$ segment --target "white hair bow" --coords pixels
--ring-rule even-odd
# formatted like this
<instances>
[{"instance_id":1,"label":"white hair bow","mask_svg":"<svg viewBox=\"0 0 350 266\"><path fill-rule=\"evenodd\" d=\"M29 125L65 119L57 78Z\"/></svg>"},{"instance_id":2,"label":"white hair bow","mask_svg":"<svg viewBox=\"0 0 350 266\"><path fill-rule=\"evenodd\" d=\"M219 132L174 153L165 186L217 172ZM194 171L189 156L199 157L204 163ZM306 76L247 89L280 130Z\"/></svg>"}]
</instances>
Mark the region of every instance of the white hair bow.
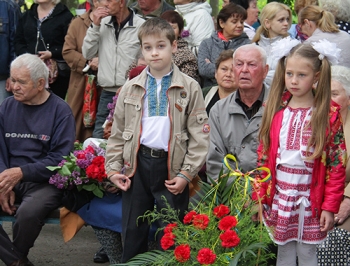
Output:
<instances>
[{"instance_id":1,"label":"white hair bow","mask_svg":"<svg viewBox=\"0 0 350 266\"><path fill-rule=\"evenodd\" d=\"M312 46L319 54L319 59L322 60L323 60L325 56L329 62L333 65L339 64L338 63L338 59L340 56L341 49L337 48L337 45L334 43L327 41L329 40L324 39L317 42L312 42Z\"/></svg>"},{"instance_id":2,"label":"white hair bow","mask_svg":"<svg viewBox=\"0 0 350 266\"><path fill-rule=\"evenodd\" d=\"M282 40L277 41L272 44L271 53L272 56L274 61L277 60L281 59L283 57L288 55L292 48L301 43L300 42L300 41L292 38L288 36L288 37L280 39Z\"/></svg>"}]
</instances>

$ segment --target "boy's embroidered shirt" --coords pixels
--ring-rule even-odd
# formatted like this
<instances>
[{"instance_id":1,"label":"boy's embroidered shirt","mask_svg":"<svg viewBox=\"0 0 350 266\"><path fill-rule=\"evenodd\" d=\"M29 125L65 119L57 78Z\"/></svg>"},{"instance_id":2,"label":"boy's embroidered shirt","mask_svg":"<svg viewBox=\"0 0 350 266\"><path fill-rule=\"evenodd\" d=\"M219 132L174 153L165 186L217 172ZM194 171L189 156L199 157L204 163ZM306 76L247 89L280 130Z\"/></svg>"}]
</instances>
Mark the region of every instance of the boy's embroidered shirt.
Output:
<instances>
[{"instance_id":1,"label":"boy's embroidered shirt","mask_svg":"<svg viewBox=\"0 0 350 266\"><path fill-rule=\"evenodd\" d=\"M148 115L149 117L154 116L167 116L168 99L166 93L166 92L169 87L171 83L172 73L170 73L162 78L160 82L157 80L150 74L148 74L147 83L147 87L148 109ZM160 93L158 90L159 84L160 83Z\"/></svg>"},{"instance_id":2,"label":"boy's embroidered shirt","mask_svg":"<svg viewBox=\"0 0 350 266\"><path fill-rule=\"evenodd\" d=\"M167 91L170 86L173 72L173 69L160 80L155 79L149 71L149 67L147 70L146 92L144 99L142 119L142 131L141 136L140 143L148 147L156 149L162 149L168 152L168 146L170 135L170 119L168 115L168 110L169 106L168 102Z\"/></svg>"}]
</instances>

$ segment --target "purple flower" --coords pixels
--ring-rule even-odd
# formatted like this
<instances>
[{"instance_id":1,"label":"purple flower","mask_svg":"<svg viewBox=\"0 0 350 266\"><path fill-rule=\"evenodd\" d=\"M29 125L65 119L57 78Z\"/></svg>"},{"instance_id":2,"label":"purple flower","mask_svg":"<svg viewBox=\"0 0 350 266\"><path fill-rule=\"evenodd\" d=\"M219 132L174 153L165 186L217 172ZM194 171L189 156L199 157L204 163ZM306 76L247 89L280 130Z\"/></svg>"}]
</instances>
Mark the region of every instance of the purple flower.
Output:
<instances>
[{"instance_id":1,"label":"purple flower","mask_svg":"<svg viewBox=\"0 0 350 266\"><path fill-rule=\"evenodd\" d=\"M65 185L60 183L61 184L56 184L56 187L59 189L64 189L65 187Z\"/></svg>"},{"instance_id":2,"label":"purple flower","mask_svg":"<svg viewBox=\"0 0 350 266\"><path fill-rule=\"evenodd\" d=\"M184 38L189 36L190 34L189 30L183 30L181 34L181 37Z\"/></svg>"},{"instance_id":3,"label":"purple flower","mask_svg":"<svg viewBox=\"0 0 350 266\"><path fill-rule=\"evenodd\" d=\"M80 172L75 170L74 170L71 175L72 175L73 178L79 178L80 176Z\"/></svg>"},{"instance_id":4,"label":"purple flower","mask_svg":"<svg viewBox=\"0 0 350 266\"><path fill-rule=\"evenodd\" d=\"M83 159L77 159L76 162L77 166L82 169L86 169L90 164L91 160Z\"/></svg>"},{"instance_id":5,"label":"purple flower","mask_svg":"<svg viewBox=\"0 0 350 266\"><path fill-rule=\"evenodd\" d=\"M79 177L74 180L75 185L81 185L83 183L81 178Z\"/></svg>"},{"instance_id":6,"label":"purple flower","mask_svg":"<svg viewBox=\"0 0 350 266\"><path fill-rule=\"evenodd\" d=\"M86 155L86 159L89 161L89 165L90 165L92 161L92 160L97 156L91 153L87 153Z\"/></svg>"},{"instance_id":7,"label":"purple flower","mask_svg":"<svg viewBox=\"0 0 350 266\"><path fill-rule=\"evenodd\" d=\"M98 157L99 156L103 156L104 157L106 152L105 149L98 147L96 147L95 151Z\"/></svg>"},{"instance_id":8,"label":"purple flower","mask_svg":"<svg viewBox=\"0 0 350 266\"><path fill-rule=\"evenodd\" d=\"M63 166L65 164L66 160L62 160L58 165L59 166Z\"/></svg>"},{"instance_id":9,"label":"purple flower","mask_svg":"<svg viewBox=\"0 0 350 266\"><path fill-rule=\"evenodd\" d=\"M118 98L118 95L116 95L113 97L113 101L112 103L108 103L107 106L107 107L109 110L110 111L108 116L107 119L110 122L112 120L115 108L116 103Z\"/></svg>"},{"instance_id":10,"label":"purple flower","mask_svg":"<svg viewBox=\"0 0 350 266\"><path fill-rule=\"evenodd\" d=\"M62 176L58 173L56 173L56 174L50 177L49 183L56 186L59 189L63 189L67 187L68 183L68 177L66 176Z\"/></svg>"}]
</instances>

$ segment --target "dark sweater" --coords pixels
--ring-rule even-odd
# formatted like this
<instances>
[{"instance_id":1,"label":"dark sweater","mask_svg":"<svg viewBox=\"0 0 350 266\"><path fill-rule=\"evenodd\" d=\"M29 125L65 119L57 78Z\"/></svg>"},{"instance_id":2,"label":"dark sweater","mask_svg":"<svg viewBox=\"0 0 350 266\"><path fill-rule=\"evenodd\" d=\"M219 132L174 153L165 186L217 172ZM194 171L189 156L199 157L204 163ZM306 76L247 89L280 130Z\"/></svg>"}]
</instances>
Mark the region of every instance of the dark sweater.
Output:
<instances>
[{"instance_id":1,"label":"dark sweater","mask_svg":"<svg viewBox=\"0 0 350 266\"><path fill-rule=\"evenodd\" d=\"M53 173L45 167L50 166L55 166L63 159L62 156L68 155L73 148L75 137L75 121L69 106L64 101L52 93L44 104L38 105L26 105L16 100L12 97L7 98L0 106L0 173L9 168L16 167L20 167L23 173L23 182L36 182L38 183L47 182Z\"/></svg>"}]
</instances>

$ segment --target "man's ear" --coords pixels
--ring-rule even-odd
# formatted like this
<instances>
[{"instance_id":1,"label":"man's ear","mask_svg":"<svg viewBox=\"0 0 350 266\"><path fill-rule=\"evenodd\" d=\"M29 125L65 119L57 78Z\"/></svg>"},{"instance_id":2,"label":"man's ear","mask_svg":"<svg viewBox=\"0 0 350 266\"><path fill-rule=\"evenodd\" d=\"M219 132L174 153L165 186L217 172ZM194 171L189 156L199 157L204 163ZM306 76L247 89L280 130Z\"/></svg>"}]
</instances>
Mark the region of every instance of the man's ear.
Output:
<instances>
[{"instance_id":1,"label":"man's ear","mask_svg":"<svg viewBox=\"0 0 350 266\"><path fill-rule=\"evenodd\" d=\"M264 69L264 79L265 79L268 73L269 69L269 65L267 63L263 69Z\"/></svg>"},{"instance_id":2,"label":"man's ear","mask_svg":"<svg viewBox=\"0 0 350 266\"><path fill-rule=\"evenodd\" d=\"M120 4L120 6L124 7L125 6L127 5L127 1L125 0L119 0ZM117 1L118 0L116 0L116 1Z\"/></svg>"},{"instance_id":3,"label":"man's ear","mask_svg":"<svg viewBox=\"0 0 350 266\"><path fill-rule=\"evenodd\" d=\"M44 78L39 78L37 82L37 89L40 91L45 90L45 87L46 83Z\"/></svg>"}]
</instances>

